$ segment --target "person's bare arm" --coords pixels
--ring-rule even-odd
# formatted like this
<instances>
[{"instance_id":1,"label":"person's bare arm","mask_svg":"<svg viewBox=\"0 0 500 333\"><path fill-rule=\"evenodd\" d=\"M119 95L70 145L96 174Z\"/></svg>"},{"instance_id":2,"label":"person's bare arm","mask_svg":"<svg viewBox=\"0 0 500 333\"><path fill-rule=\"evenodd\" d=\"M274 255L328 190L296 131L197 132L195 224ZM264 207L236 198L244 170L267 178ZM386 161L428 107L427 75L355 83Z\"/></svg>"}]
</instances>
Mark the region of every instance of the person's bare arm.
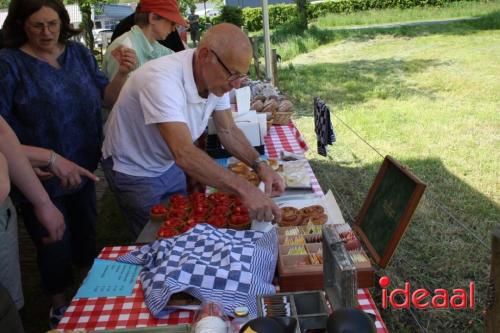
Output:
<instances>
[{"instance_id":1,"label":"person's bare arm","mask_svg":"<svg viewBox=\"0 0 500 333\"><path fill-rule=\"evenodd\" d=\"M43 241L48 242L53 242L59 240L63 237L65 227L63 215L54 205L50 199L47 193L34 173L32 167L27 159L17 138L12 130L2 117L0 117L0 152L4 154L7 160L9 169L9 174L12 181L33 205L35 213L40 222L49 231L49 237Z\"/></svg>"},{"instance_id":2,"label":"person's bare arm","mask_svg":"<svg viewBox=\"0 0 500 333\"><path fill-rule=\"evenodd\" d=\"M133 49L121 46L117 48L112 51L113 57L117 60L119 64L119 68L116 74L106 87L104 94L103 107L111 109L117 99L122 88L128 77L128 75L136 66L137 60L135 52Z\"/></svg>"},{"instance_id":3,"label":"person's bare arm","mask_svg":"<svg viewBox=\"0 0 500 333\"><path fill-rule=\"evenodd\" d=\"M8 195L10 191L10 181L8 171L8 165L6 160L3 154L1 152L0 155L0 204L5 200Z\"/></svg>"},{"instance_id":4,"label":"person's bare arm","mask_svg":"<svg viewBox=\"0 0 500 333\"><path fill-rule=\"evenodd\" d=\"M241 130L236 125L230 110L224 111L217 111L213 113L213 117L217 130L218 136L222 144L229 152L247 165L251 166L255 160L259 157L259 153L254 149ZM268 165L265 163L258 164L258 166L256 171L265 185L265 192L269 195L279 195L284 191L285 187L283 179Z\"/></svg>"},{"instance_id":5,"label":"person's bare arm","mask_svg":"<svg viewBox=\"0 0 500 333\"><path fill-rule=\"evenodd\" d=\"M206 184L225 191L239 195L241 197L244 204L249 210L251 218L259 220L265 220L269 221L273 219L277 222L281 220L281 213L279 209L270 198L266 196L257 188L244 179L229 171L224 169L219 165L204 152L193 145L189 129L185 123L177 122L171 122L167 123L161 123L157 125L163 138L168 146L174 157L176 164L189 175L202 183Z\"/></svg>"},{"instance_id":6,"label":"person's bare arm","mask_svg":"<svg viewBox=\"0 0 500 333\"><path fill-rule=\"evenodd\" d=\"M88 178L93 181L99 181L98 177L88 170L82 167L58 154L54 153L55 155L53 161L48 167L49 172L59 178L61 183L61 186L65 188L70 188L78 186L82 182L81 177L83 176ZM47 149L38 147L23 145L22 147L24 153L28 158L33 167L43 167L47 166L52 157L53 152Z\"/></svg>"}]
</instances>

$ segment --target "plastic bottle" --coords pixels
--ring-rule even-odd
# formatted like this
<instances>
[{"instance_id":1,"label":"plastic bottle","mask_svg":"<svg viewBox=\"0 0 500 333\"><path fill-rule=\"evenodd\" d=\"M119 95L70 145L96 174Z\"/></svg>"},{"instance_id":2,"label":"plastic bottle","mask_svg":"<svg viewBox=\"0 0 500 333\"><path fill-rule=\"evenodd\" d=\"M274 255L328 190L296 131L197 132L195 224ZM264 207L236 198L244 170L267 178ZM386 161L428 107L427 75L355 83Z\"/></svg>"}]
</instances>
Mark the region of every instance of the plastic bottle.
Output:
<instances>
[{"instance_id":1,"label":"plastic bottle","mask_svg":"<svg viewBox=\"0 0 500 333\"><path fill-rule=\"evenodd\" d=\"M250 320L249 315L249 310L246 306L242 306L240 307L236 307L234 310L234 318L231 322L231 326L233 331L233 333L238 333L243 325Z\"/></svg>"}]
</instances>

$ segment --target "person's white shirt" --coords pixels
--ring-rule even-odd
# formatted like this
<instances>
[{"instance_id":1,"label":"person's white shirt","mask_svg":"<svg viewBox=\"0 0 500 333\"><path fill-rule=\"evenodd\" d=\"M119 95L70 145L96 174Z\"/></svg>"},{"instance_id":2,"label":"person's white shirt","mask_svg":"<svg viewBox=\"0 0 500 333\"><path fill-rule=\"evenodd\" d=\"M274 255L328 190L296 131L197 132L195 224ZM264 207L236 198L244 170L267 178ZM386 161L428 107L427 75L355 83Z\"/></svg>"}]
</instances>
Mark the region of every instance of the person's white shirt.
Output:
<instances>
[{"instance_id":1,"label":"person's white shirt","mask_svg":"<svg viewBox=\"0 0 500 333\"><path fill-rule=\"evenodd\" d=\"M104 158L113 157L113 170L129 175L141 177L156 177L164 173L174 164L173 157L156 124L167 122L185 122L190 131L193 142L201 136L207 125L209 118L214 111L230 109L228 93L220 97L210 93L206 99L199 96L193 74L192 60L195 49L189 49L177 53L159 58L148 62L133 73L124 85L105 126L105 138L102 151Z\"/></svg>"}]
</instances>

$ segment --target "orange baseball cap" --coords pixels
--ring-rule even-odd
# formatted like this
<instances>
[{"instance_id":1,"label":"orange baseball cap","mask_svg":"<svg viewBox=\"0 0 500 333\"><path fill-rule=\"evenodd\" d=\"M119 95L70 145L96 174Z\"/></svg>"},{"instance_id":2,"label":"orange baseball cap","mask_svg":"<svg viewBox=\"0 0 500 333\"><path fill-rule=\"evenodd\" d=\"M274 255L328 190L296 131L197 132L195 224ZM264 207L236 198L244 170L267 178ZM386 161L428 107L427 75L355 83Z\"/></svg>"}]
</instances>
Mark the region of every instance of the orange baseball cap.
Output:
<instances>
[{"instance_id":1,"label":"orange baseball cap","mask_svg":"<svg viewBox=\"0 0 500 333\"><path fill-rule=\"evenodd\" d=\"M139 12L151 12L156 14L179 25L183 26L187 26L187 23L181 15L179 10L178 5L176 0L141 0L138 9Z\"/></svg>"}]
</instances>

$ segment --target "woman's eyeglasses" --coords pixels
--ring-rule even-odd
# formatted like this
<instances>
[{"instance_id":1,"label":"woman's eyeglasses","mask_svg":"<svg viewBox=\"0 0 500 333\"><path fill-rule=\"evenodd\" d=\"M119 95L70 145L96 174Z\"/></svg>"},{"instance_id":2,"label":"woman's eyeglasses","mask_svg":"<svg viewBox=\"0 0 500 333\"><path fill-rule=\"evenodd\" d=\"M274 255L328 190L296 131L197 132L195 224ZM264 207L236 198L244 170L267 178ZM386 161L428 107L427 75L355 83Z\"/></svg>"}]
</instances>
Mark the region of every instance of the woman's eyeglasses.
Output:
<instances>
[{"instance_id":1,"label":"woman's eyeglasses","mask_svg":"<svg viewBox=\"0 0 500 333\"><path fill-rule=\"evenodd\" d=\"M60 28L60 24L62 23L58 20L56 20L46 23L37 23L31 24L33 23L28 23L29 27L38 32L40 32L44 31L45 28L49 30L51 32L57 32Z\"/></svg>"}]
</instances>

